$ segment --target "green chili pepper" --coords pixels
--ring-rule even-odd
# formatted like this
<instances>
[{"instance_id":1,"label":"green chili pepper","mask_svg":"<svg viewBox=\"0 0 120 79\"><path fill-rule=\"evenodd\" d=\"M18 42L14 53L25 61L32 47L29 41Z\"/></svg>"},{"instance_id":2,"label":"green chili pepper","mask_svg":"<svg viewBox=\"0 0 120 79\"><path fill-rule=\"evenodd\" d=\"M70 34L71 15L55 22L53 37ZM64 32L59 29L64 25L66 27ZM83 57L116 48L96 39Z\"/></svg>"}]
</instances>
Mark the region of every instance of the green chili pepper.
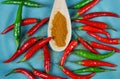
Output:
<instances>
[{"instance_id":1,"label":"green chili pepper","mask_svg":"<svg viewBox=\"0 0 120 79\"><path fill-rule=\"evenodd\" d=\"M14 25L14 37L16 42L17 48L19 47L20 43L21 30L21 25L22 15L22 11L23 5L21 5L23 4L19 5L17 12L16 19Z\"/></svg>"},{"instance_id":2,"label":"green chili pepper","mask_svg":"<svg viewBox=\"0 0 120 79\"><path fill-rule=\"evenodd\" d=\"M110 70L98 67L85 67L87 68L78 69L73 71L74 73L78 73L89 72L105 72L112 71L116 71L112 69L110 69Z\"/></svg>"},{"instance_id":3,"label":"green chili pepper","mask_svg":"<svg viewBox=\"0 0 120 79\"><path fill-rule=\"evenodd\" d=\"M31 7L39 8L39 7L43 6L43 5L33 1L27 1L29 0L25 1L13 0L6 0L8 1L3 1L2 4L10 4L21 5L23 3L24 6Z\"/></svg>"},{"instance_id":4,"label":"green chili pepper","mask_svg":"<svg viewBox=\"0 0 120 79\"><path fill-rule=\"evenodd\" d=\"M82 57L85 58L90 59L99 60L107 58L111 56L116 52L112 51L105 54L95 54L91 52L84 50L77 49L79 50L74 50L75 54L77 54L77 55Z\"/></svg>"},{"instance_id":5,"label":"green chili pepper","mask_svg":"<svg viewBox=\"0 0 120 79\"><path fill-rule=\"evenodd\" d=\"M24 4L25 6L32 7L38 7L38 8L42 6L44 6L36 2L32 1L25 1Z\"/></svg>"},{"instance_id":6,"label":"green chili pepper","mask_svg":"<svg viewBox=\"0 0 120 79\"><path fill-rule=\"evenodd\" d=\"M82 1L74 5L69 7L70 8L74 9L78 9L88 4L94 0L82 0Z\"/></svg>"},{"instance_id":7,"label":"green chili pepper","mask_svg":"<svg viewBox=\"0 0 120 79\"><path fill-rule=\"evenodd\" d=\"M9 0L1 2L3 4L20 4L18 5L22 4L22 1L16 0L17 1L13 0Z\"/></svg>"}]
</instances>

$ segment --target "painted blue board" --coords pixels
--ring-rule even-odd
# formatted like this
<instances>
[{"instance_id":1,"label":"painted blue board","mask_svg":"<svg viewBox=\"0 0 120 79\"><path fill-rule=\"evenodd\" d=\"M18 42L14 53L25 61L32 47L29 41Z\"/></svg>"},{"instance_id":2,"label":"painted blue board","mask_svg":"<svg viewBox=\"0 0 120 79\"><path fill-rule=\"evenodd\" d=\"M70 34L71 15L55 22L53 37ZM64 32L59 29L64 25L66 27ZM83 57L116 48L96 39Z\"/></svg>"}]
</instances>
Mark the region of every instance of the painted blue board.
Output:
<instances>
[{"instance_id":1,"label":"painted blue board","mask_svg":"<svg viewBox=\"0 0 120 79\"><path fill-rule=\"evenodd\" d=\"M27 79L27 77L21 74L16 74L5 77L4 75L11 71L13 69L21 67L26 69L31 70L25 63L16 64L16 62L20 60L24 55L21 56L13 62L12 62L8 64L3 64L2 62L12 56L15 51L16 47L15 48L15 43L13 35L13 31L10 31L10 32L4 35L1 35L0 33L0 79ZM46 5L45 7L41 8L32 8L24 7L23 12L23 18L32 17L39 18L37 19L42 19L46 17L49 17L52 9L52 7L54 0L33 0L35 1ZM6 5L0 4L0 32L2 32L6 27L14 22L17 9L18 6L16 5ZM97 73L92 79L119 79L120 69L120 55L118 52L111 57L103 60L103 61L107 61L115 64L119 66L113 69L116 69L116 71L110 72ZM93 8L89 11L87 13L93 12L96 11L107 11L114 12L118 14L120 14L120 10L119 6L120 4L120 0L118 0L114 2L114 0L101 0L99 4L98 4ZM110 32L112 38L120 38L120 19L116 18L108 17L99 17L92 20L107 22L105 23L107 23L118 30L117 32L110 30L106 30L109 32ZM39 70L44 71L43 60L43 52L44 51L40 50L27 62L30 62L35 68ZM50 74L63 77L70 79L70 78L65 75L59 68L57 65L52 64L51 70ZM57 63L58 63L63 53L64 52L52 52L51 57L52 55L52 62ZM47 30L48 24L46 24L33 35L36 36L47 35ZM64 65L71 70L82 68L82 66L68 62ZM86 32L82 31L78 33L84 38L88 40L93 40L97 41L95 39L87 35ZM80 60L84 59L75 55L70 55L68 59L72 61L74 58L74 61ZM24 36L24 35L34 24L27 26L22 28L22 36ZM82 0L67 0L67 5L70 6ZM75 10L69 10L71 15L71 17L77 11ZM98 50L100 53L104 53L108 51ZM112 45L114 46L120 49L120 45ZM75 26L78 26L82 24L76 23ZM77 48L83 48L80 44ZM4 1L5 0L0 0L0 2ZM105 67L108 69L111 69L107 67Z\"/></svg>"}]
</instances>

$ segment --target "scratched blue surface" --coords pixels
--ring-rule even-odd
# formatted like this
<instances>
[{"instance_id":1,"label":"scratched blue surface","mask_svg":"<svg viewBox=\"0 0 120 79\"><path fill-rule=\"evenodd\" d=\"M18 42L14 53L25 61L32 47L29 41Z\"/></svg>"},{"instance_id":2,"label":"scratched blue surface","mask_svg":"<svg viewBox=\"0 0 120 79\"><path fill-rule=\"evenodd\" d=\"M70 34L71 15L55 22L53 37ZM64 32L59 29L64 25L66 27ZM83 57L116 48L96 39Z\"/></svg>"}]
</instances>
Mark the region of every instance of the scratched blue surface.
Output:
<instances>
[{"instance_id":1,"label":"scratched blue surface","mask_svg":"<svg viewBox=\"0 0 120 79\"><path fill-rule=\"evenodd\" d=\"M12 69L21 67L26 69L31 70L25 63L16 64L16 62L20 60L24 55L21 56L13 62L12 62L8 64L3 64L2 62L12 56L15 51L15 43L13 35L13 31L12 31L4 35L1 35L0 33L0 79L27 79L27 77L21 74L17 74L11 75L7 77L4 77L5 74L12 70ZM46 6L42 8L32 8L24 7L23 12L23 18L32 17L42 19L50 16L51 11L54 0L33 0L44 4L46 5ZM0 4L0 32L2 32L6 27L14 22L17 9L17 6L15 5L4 5ZM115 64L118 65L115 69L117 70L113 72L108 72L98 73L92 78L90 79L120 79L119 74L120 76L120 54L117 53L112 56L112 57L105 59L104 60ZM113 0L101 0L99 4L98 4L88 12L101 11L107 11L114 12L120 14L120 0L115 1ZM108 17L102 17L93 19L94 20L102 21L107 23L118 30L117 32L111 30L107 30L110 32L112 38L120 38L120 19L116 18ZM40 50L27 62L29 62L37 69L44 71L43 62L43 54L42 50ZM65 75L58 67L57 65L52 64L51 70L50 74L63 77L70 79L70 78ZM52 55L52 62L59 62L60 59L63 52L52 52L51 57ZM47 35L47 26L49 25L45 24L35 35L34 33L34 36ZM65 66L69 68L71 70L82 68L82 66L67 62ZM89 36L84 32L79 32L82 37L88 40L95 40L95 39ZM82 60L82 58L75 55L70 55L68 59L69 60ZM28 25L30 26L23 27L22 30L22 36L24 36L24 34L34 25ZM69 6L76 3L81 0L67 0L67 5ZM77 10L69 10L72 18L72 16L76 11ZM101 53L103 53L107 51L97 50ZM120 45L114 45L114 46L119 48L120 50ZM80 44L78 47L79 48L83 48ZM0 0L1 3L4 0ZM79 25L81 24L76 24L76 26ZM108 69L111 69L109 68L105 67Z\"/></svg>"}]
</instances>

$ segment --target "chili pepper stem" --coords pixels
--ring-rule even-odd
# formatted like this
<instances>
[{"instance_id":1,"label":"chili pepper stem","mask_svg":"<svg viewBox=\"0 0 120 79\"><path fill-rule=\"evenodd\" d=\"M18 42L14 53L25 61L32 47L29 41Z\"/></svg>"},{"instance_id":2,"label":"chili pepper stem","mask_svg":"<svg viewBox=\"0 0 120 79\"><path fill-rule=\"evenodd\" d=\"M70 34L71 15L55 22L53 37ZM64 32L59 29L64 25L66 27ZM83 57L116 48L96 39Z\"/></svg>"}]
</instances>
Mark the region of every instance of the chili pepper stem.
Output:
<instances>
[{"instance_id":1,"label":"chili pepper stem","mask_svg":"<svg viewBox=\"0 0 120 79\"><path fill-rule=\"evenodd\" d=\"M75 30L73 30L73 31L76 36L76 40L77 40L79 36Z\"/></svg>"},{"instance_id":2,"label":"chili pepper stem","mask_svg":"<svg viewBox=\"0 0 120 79\"><path fill-rule=\"evenodd\" d=\"M59 66L60 70L61 69L65 68L63 66Z\"/></svg>"},{"instance_id":3,"label":"chili pepper stem","mask_svg":"<svg viewBox=\"0 0 120 79\"><path fill-rule=\"evenodd\" d=\"M19 63L27 61L26 60L26 58L22 58L21 60L16 63Z\"/></svg>"},{"instance_id":4,"label":"chili pepper stem","mask_svg":"<svg viewBox=\"0 0 120 79\"><path fill-rule=\"evenodd\" d=\"M46 72L46 74L50 74L50 72Z\"/></svg>"},{"instance_id":5,"label":"chili pepper stem","mask_svg":"<svg viewBox=\"0 0 120 79\"><path fill-rule=\"evenodd\" d=\"M108 70L104 70L104 72L115 71L117 70L114 69L110 69Z\"/></svg>"},{"instance_id":6,"label":"chili pepper stem","mask_svg":"<svg viewBox=\"0 0 120 79\"><path fill-rule=\"evenodd\" d=\"M30 63L26 62L26 63L32 70L33 71L35 69Z\"/></svg>"},{"instance_id":7,"label":"chili pepper stem","mask_svg":"<svg viewBox=\"0 0 120 79\"><path fill-rule=\"evenodd\" d=\"M12 70L12 71L6 74L5 77L6 77L12 74L12 73L16 73L16 70Z\"/></svg>"},{"instance_id":8,"label":"chili pepper stem","mask_svg":"<svg viewBox=\"0 0 120 79\"><path fill-rule=\"evenodd\" d=\"M22 38L21 42L22 42L29 37L27 34Z\"/></svg>"},{"instance_id":9,"label":"chili pepper stem","mask_svg":"<svg viewBox=\"0 0 120 79\"><path fill-rule=\"evenodd\" d=\"M74 61L68 61L75 64L78 64L78 62Z\"/></svg>"},{"instance_id":10,"label":"chili pepper stem","mask_svg":"<svg viewBox=\"0 0 120 79\"><path fill-rule=\"evenodd\" d=\"M80 16L78 19L82 19L84 18Z\"/></svg>"},{"instance_id":11,"label":"chili pepper stem","mask_svg":"<svg viewBox=\"0 0 120 79\"><path fill-rule=\"evenodd\" d=\"M79 13L77 13L71 18L73 19L77 18L79 15Z\"/></svg>"},{"instance_id":12,"label":"chili pepper stem","mask_svg":"<svg viewBox=\"0 0 120 79\"><path fill-rule=\"evenodd\" d=\"M107 26L107 29L111 29L115 31L116 31L118 30L110 26Z\"/></svg>"}]
</instances>

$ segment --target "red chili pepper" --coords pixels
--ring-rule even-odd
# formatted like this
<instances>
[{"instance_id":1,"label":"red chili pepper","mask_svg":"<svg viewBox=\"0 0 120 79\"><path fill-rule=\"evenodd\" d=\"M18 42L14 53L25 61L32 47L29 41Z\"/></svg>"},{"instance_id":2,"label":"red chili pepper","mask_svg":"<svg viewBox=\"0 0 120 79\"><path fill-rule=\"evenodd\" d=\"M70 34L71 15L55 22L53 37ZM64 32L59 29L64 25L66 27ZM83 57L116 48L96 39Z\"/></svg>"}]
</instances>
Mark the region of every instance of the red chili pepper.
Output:
<instances>
[{"instance_id":1,"label":"red chili pepper","mask_svg":"<svg viewBox=\"0 0 120 79\"><path fill-rule=\"evenodd\" d=\"M113 17L120 18L120 16L118 14L110 12L93 12L86 14L79 18L84 19L91 19L96 17L105 16L109 16Z\"/></svg>"},{"instance_id":2,"label":"red chili pepper","mask_svg":"<svg viewBox=\"0 0 120 79\"><path fill-rule=\"evenodd\" d=\"M101 44L97 42L92 41L89 43L92 47L105 50L108 50L112 51L113 50L117 52L120 52L120 50L119 49L112 46L104 45L106 44Z\"/></svg>"},{"instance_id":3,"label":"red chili pepper","mask_svg":"<svg viewBox=\"0 0 120 79\"><path fill-rule=\"evenodd\" d=\"M40 77L38 78L49 79L65 79L67 78L58 77L60 76L55 76L41 72L41 71L34 69L33 72L34 75Z\"/></svg>"},{"instance_id":4,"label":"red chili pepper","mask_svg":"<svg viewBox=\"0 0 120 79\"><path fill-rule=\"evenodd\" d=\"M107 62L96 60L84 60L77 62L77 63L84 66L102 66L113 67L117 67L115 66L117 65L113 64Z\"/></svg>"},{"instance_id":5,"label":"red chili pepper","mask_svg":"<svg viewBox=\"0 0 120 79\"><path fill-rule=\"evenodd\" d=\"M34 68L33 67L32 65L27 62L26 62L30 68L31 68L34 75L40 77L38 78L47 79L65 79L67 78L58 77L60 76L55 76L48 74L45 73L38 70Z\"/></svg>"},{"instance_id":6,"label":"red chili pepper","mask_svg":"<svg viewBox=\"0 0 120 79\"><path fill-rule=\"evenodd\" d=\"M50 53L48 48L46 44L44 47L43 45L44 57L44 67L47 74L49 74L50 70Z\"/></svg>"},{"instance_id":7,"label":"red chili pepper","mask_svg":"<svg viewBox=\"0 0 120 79\"><path fill-rule=\"evenodd\" d=\"M81 15L85 13L96 5L100 0L94 0L85 6L79 9L76 15L76 16Z\"/></svg>"},{"instance_id":8,"label":"red chili pepper","mask_svg":"<svg viewBox=\"0 0 120 79\"><path fill-rule=\"evenodd\" d=\"M93 73L85 75L78 75L73 73L73 72L66 68L62 66L60 66L60 67L64 73L68 76L73 79L89 79L95 75L95 73Z\"/></svg>"},{"instance_id":9,"label":"red chili pepper","mask_svg":"<svg viewBox=\"0 0 120 79\"><path fill-rule=\"evenodd\" d=\"M84 30L90 32L96 33L105 34L109 39L110 37L110 35L107 31L93 27L89 26L81 26L77 28L79 29L77 30Z\"/></svg>"},{"instance_id":10,"label":"red chili pepper","mask_svg":"<svg viewBox=\"0 0 120 79\"><path fill-rule=\"evenodd\" d=\"M106 23L98 21L94 21L82 19L77 19L72 21L77 22L85 24L89 26L94 27L101 29L111 29L116 31L117 30L107 25Z\"/></svg>"},{"instance_id":11,"label":"red chili pepper","mask_svg":"<svg viewBox=\"0 0 120 79\"><path fill-rule=\"evenodd\" d=\"M99 54L99 52L92 47L88 42L87 44L87 40L86 42L82 37L78 37L79 42L86 48L92 52L96 54Z\"/></svg>"},{"instance_id":12,"label":"red chili pepper","mask_svg":"<svg viewBox=\"0 0 120 79\"><path fill-rule=\"evenodd\" d=\"M28 34L24 36L27 37L31 36L44 24L49 20L48 16L47 18L44 18L44 19L40 21L30 29L27 33Z\"/></svg>"},{"instance_id":13,"label":"red chili pepper","mask_svg":"<svg viewBox=\"0 0 120 79\"><path fill-rule=\"evenodd\" d=\"M49 37L42 40L39 40L35 45L34 44L30 50L28 50L28 51L24 56L24 58L19 62L23 62L31 58L38 50L49 42L52 38L53 37Z\"/></svg>"},{"instance_id":14,"label":"red chili pepper","mask_svg":"<svg viewBox=\"0 0 120 79\"><path fill-rule=\"evenodd\" d=\"M9 60L4 61L4 63L8 63L14 60L22 54L32 46L40 39L42 38L39 37L33 37L31 38L24 43L13 55L13 56L8 59Z\"/></svg>"},{"instance_id":15,"label":"red chili pepper","mask_svg":"<svg viewBox=\"0 0 120 79\"><path fill-rule=\"evenodd\" d=\"M60 61L60 65L63 66L68 56L74 48L78 45L78 41L76 40L72 40L68 46L66 48L62 57Z\"/></svg>"},{"instance_id":16,"label":"red chili pepper","mask_svg":"<svg viewBox=\"0 0 120 79\"><path fill-rule=\"evenodd\" d=\"M35 18L26 18L22 20L21 25L23 26L35 23L37 22L37 19ZM4 34L8 32L14 28L14 24L13 24L9 26L0 34Z\"/></svg>"},{"instance_id":17,"label":"red chili pepper","mask_svg":"<svg viewBox=\"0 0 120 79\"><path fill-rule=\"evenodd\" d=\"M23 68L17 68L13 70L9 73L4 76L7 76L13 73L20 73L24 74L30 79L35 79L35 77L32 73L27 70Z\"/></svg>"},{"instance_id":18,"label":"red chili pepper","mask_svg":"<svg viewBox=\"0 0 120 79\"><path fill-rule=\"evenodd\" d=\"M105 38L98 35L94 33L88 32L87 31L88 34L100 41L108 44L120 44L120 39L118 38Z\"/></svg>"}]
</instances>

